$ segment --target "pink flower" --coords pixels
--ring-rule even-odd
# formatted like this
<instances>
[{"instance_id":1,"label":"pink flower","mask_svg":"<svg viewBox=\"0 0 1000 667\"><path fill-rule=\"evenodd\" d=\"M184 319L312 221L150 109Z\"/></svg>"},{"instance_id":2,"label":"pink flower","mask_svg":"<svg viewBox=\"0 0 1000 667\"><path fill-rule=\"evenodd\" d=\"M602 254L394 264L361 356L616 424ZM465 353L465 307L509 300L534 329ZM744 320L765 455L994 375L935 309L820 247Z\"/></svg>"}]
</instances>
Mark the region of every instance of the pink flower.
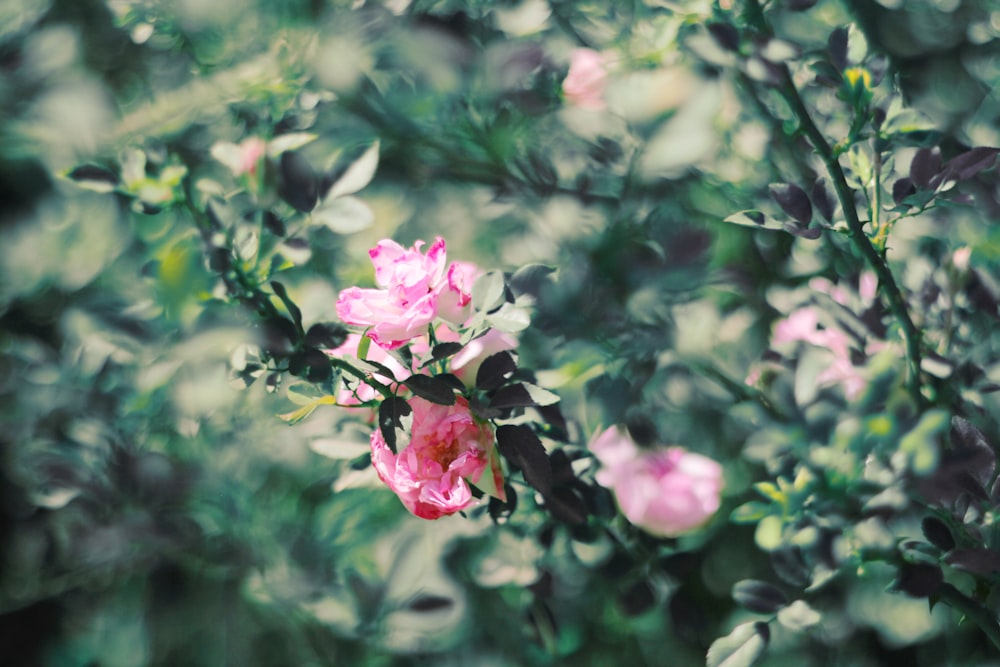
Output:
<instances>
[{"instance_id":1,"label":"pink flower","mask_svg":"<svg viewBox=\"0 0 1000 667\"><path fill-rule=\"evenodd\" d=\"M504 500L503 477L491 427L473 418L465 397L457 397L454 406L443 406L415 397L408 401L412 409L412 424L409 444L399 444L398 454L394 454L387 445L380 429L375 429L371 437L372 461L379 476L398 496L410 512L421 518L434 519L457 512L470 506L474 501L468 482L475 484L485 492Z\"/></svg>"},{"instance_id":2,"label":"pink flower","mask_svg":"<svg viewBox=\"0 0 1000 667\"><path fill-rule=\"evenodd\" d=\"M572 104L584 109L595 110L603 110L606 105L604 97L608 76L604 56L598 52L588 48L578 48L572 52L569 70L562 86L565 98Z\"/></svg>"},{"instance_id":3,"label":"pink flower","mask_svg":"<svg viewBox=\"0 0 1000 667\"><path fill-rule=\"evenodd\" d=\"M613 491L623 515L633 524L656 536L673 537L692 530L702 525L718 510L723 483L721 465L711 459L676 446L646 451L639 448L622 427L611 427L596 436L589 446L602 465L596 476L597 482Z\"/></svg>"},{"instance_id":4,"label":"pink flower","mask_svg":"<svg viewBox=\"0 0 1000 667\"><path fill-rule=\"evenodd\" d=\"M392 371L393 377L389 378L375 374L373 379L390 386L410 376L411 371L403 367L397 359L381 348L376 346L368 350L367 359L382 365ZM337 402L341 405L355 405L380 398L379 392L368 384L361 382L353 391L344 386L337 395ZM323 351L328 355L334 357L353 356L356 352L361 339L361 334L349 334L343 344L337 348Z\"/></svg>"},{"instance_id":5,"label":"pink flower","mask_svg":"<svg viewBox=\"0 0 1000 667\"><path fill-rule=\"evenodd\" d=\"M396 349L412 339L425 333L436 317L465 319L470 298L466 265L455 263L446 269L446 242L439 236L424 255L420 252L423 242L419 241L409 250L390 240L383 240L368 252L375 269L375 279L378 289L347 288L340 293L336 306L338 315L345 323L370 327L368 334L376 344L386 349Z\"/></svg>"},{"instance_id":6,"label":"pink flower","mask_svg":"<svg viewBox=\"0 0 1000 667\"><path fill-rule=\"evenodd\" d=\"M833 356L832 363L815 378L819 385L839 384L848 400L854 400L862 393L867 384L867 380L861 370L854 366L851 360L849 336L841 330L829 328L821 329L819 325L819 313L815 307L804 307L793 312L786 318L775 325L772 343L777 344L792 343L801 341L830 351Z\"/></svg>"}]
</instances>

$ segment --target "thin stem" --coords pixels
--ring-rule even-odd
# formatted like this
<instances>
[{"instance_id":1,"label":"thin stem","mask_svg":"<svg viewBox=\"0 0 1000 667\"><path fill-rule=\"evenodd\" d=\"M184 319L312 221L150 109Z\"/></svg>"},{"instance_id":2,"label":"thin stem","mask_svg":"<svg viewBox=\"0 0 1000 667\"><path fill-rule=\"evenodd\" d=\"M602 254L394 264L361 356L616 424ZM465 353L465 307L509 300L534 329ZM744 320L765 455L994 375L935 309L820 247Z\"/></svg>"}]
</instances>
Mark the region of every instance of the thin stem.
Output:
<instances>
[{"instance_id":1,"label":"thin stem","mask_svg":"<svg viewBox=\"0 0 1000 667\"><path fill-rule=\"evenodd\" d=\"M988 610L980 604L963 593L951 584L945 582L938 591L940 598L950 606L964 614L968 619L975 623L990 640L996 648L1000 651L1000 625Z\"/></svg>"}]
</instances>

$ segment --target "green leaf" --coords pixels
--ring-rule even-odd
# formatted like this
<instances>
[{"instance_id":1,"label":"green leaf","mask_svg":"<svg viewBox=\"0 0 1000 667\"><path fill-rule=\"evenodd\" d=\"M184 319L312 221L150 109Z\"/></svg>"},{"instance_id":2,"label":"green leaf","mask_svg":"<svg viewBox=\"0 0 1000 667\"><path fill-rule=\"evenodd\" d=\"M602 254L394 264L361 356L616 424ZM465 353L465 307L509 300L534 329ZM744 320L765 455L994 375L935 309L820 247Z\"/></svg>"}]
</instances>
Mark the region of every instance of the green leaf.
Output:
<instances>
[{"instance_id":1,"label":"green leaf","mask_svg":"<svg viewBox=\"0 0 1000 667\"><path fill-rule=\"evenodd\" d=\"M336 397L331 395L325 395L315 400L290 413L279 414L278 417L290 425L296 424L311 415L316 408L322 405L337 405Z\"/></svg>"},{"instance_id":2,"label":"green leaf","mask_svg":"<svg viewBox=\"0 0 1000 667\"><path fill-rule=\"evenodd\" d=\"M800 631L818 624L822 619L821 614L808 605L804 600L797 600L777 612L777 620L785 627L794 631Z\"/></svg>"},{"instance_id":3,"label":"green leaf","mask_svg":"<svg viewBox=\"0 0 1000 667\"><path fill-rule=\"evenodd\" d=\"M552 490L552 470L549 458L541 441L532 429L526 425L514 425L507 424L499 426L496 433L498 449L505 458L522 471L525 479L529 484L544 495L548 495Z\"/></svg>"},{"instance_id":4,"label":"green leaf","mask_svg":"<svg viewBox=\"0 0 1000 667\"><path fill-rule=\"evenodd\" d=\"M758 210L745 210L733 214L724 219L725 222L758 229L764 229L778 231L785 231L785 227L783 223L774 218L769 216Z\"/></svg>"},{"instance_id":5,"label":"green leaf","mask_svg":"<svg viewBox=\"0 0 1000 667\"><path fill-rule=\"evenodd\" d=\"M552 405L559 401L559 396L555 394L530 383L519 383L502 387L497 390L490 402L490 407L498 409L504 409L518 407L532 407Z\"/></svg>"},{"instance_id":6,"label":"green leaf","mask_svg":"<svg viewBox=\"0 0 1000 667\"><path fill-rule=\"evenodd\" d=\"M302 322L302 314L300 309L291 299L288 294L286 289L282 283L271 280L271 286L275 293L280 299L291 316L297 327L301 328Z\"/></svg>"},{"instance_id":7,"label":"green leaf","mask_svg":"<svg viewBox=\"0 0 1000 667\"><path fill-rule=\"evenodd\" d=\"M709 648L706 658L706 667L751 667L761 658L769 642L770 632L769 626L762 622L749 622L737 626L729 635L715 640Z\"/></svg>"},{"instance_id":8,"label":"green leaf","mask_svg":"<svg viewBox=\"0 0 1000 667\"><path fill-rule=\"evenodd\" d=\"M328 200L357 192L369 184L374 176L378 166L380 142L376 140L358 159L354 161L334 183L326 196Z\"/></svg>"},{"instance_id":9,"label":"green leaf","mask_svg":"<svg viewBox=\"0 0 1000 667\"><path fill-rule=\"evenodd\" d=\"M770 513L770 505L756 501L750 501L734 509L730 516L730 520L734 523L743 524L758 522Z\"/></svg>"},{"instance_id":10,"label":"green leaf","mask_svg":"<svg viewBox=\"0 0 1000 667\"><path fill-rule=\"evenodd\" d=\"M403 399L396 397L389 397L380 404L378 412L379 428L388 447L393 453L397 453L396 428L405 429L403 419L412 413L411 407Z\"/></svg>"},{"instance_id":11,"label":"green leaf","mask_svg":"<svg viewBox=\"0 0 1000 667\"><path fill-rule=\"evenodd\" d=\"M495 328L506 333L517 333L527 328L530 324L530 313L527 309L514 304L504 303L497 311L488 315L486 321Z\"/></svg>"},{"instance_id":12,"label":"green leaf","mask_svg":"<svg viewBox=\"0 0 1000 667\"><path fill-rule=\"evenodd\" d=\"M308 405L323 395L313 384L305 382L294 382L287 387L286 391L288 399L297 405L302 406Z\"/></svg>"},{"instance_id":13,"label":"green leaf","mask_svg":"<svg viewBox=\"0 0 1000 667\"><path fill-rule=\"evenodd\" d=\"M311 213L311 222L324 225L335 233L344 235L356 233L372 226L374 222L374 214L369 206L359 198L349 196L333 199L327 198Z\"/></svg>"},{"instance_id":14,"label":"green leaf","mask_svg":"<svg viewBox=\"0 0 1000 667\"><path fill-rule=\"evenodd\" d=\"M509 376L517 370L516 362L510 351L500 351L486 358L479 367L476 378L476 388L487 391L495 389L503 384Z\"/></svg>"},{"instance_id":15,"label":"green leaf","mask_svg":"<svg viewBox=\"0 0 1000 667\"><path fill-rule=\"evenodd\" d=\"M786 605L788 600L782 591L770 583L753 579L748 579L737 582L732 589L732 597L739 604L751 611L764 614L773 614Z\"/></svg>"},{"instance_id":16,"label":"green leaf","mask_svg":"<svg viewBox=\"0 0 1000 667\"><path fill-rule=\"evenodd\" d=\"M417 374L409 377L402 382L417 396L436 404L449 406L454 404L456 399L454 389L450 383L442 379L426 375Z\"/></svg>"},{"instance_id":17,"label":"green leaf","mask_svg":"<svg viewBox=\"0 0 1000 667\"><path fill-rule=\"evenodd\" d=\"M497 271L490 271L478 278L472 287L471 296L472 305L475 310L490 311L504 303L505 293L505 283L503 274Z\"/></svg>"}]
</instances>

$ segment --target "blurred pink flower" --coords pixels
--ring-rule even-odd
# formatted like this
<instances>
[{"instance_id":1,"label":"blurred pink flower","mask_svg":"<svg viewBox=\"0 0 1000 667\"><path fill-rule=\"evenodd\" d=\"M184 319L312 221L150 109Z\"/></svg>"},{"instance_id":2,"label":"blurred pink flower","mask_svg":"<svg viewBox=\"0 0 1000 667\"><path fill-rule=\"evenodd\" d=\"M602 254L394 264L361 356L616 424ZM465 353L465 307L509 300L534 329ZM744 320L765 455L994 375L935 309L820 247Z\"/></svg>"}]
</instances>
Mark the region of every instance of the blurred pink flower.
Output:
<instances>
[{"instance_id":1,"label":"blurred pink flower","mask_svg":"<svg viewBox=\"0 0 1000 667\"><path fill-rule=\"evenodd\" d=\"M394 373L392 378L384 377L375 373L374 380L390 386L409 377L411 371L407 369L393 356L383 349L376 346L369 349L367 359L382 365ZM378 391L369 385L362 382L353 391L343 386L337 396L338 405L355 405L380 398ZM353 333L348 335L344 343L339 348L324 350L326 354L332 357L354 356L362 338L360 334Z\"/></svg>"},{"instance_id":2,"label":"blurred pink flower","mask_svg":"<svg viewBox=\"0 0 1000 667\"><path fill-rule=\"evenodd\" d=\"M465 321L460 309L467 307L470 299L466 265L454 263L446 271L446 243L439 236L424 255L420 252L423 241L419 241L409 250L390 240L383 240L368 252L375 269L375 279L378 289L347 288L340 293L336 306L337 314L344 323L369 327L368 334L376 344L386 349L396 349L412 339L425 333L428 327L439 314L447 319L458 317Z\"/></svg>"},{"instance_id":3,"label":"blurred pink flower","mask_svg":"<svg viewBox=\"0 0 1000 667\"><path fill-rule=\"evenodd\" d=\"M718 510L723 483L721 465L714 460L676 446L651 450L641 450L622 427L611 427L597 435L591 443L590 448L602 465L596 476L597 482L613 491L623 515L633 524L656 536L673 537L692 530L702 525Z\"/></svg>"},{"instance_id":4,"label":"blurred pink flower","mask_svg":"<svg viewBox=\"0 0 1000 667\"><path fill-rule=\"evenodd\" d=\"M786 318L775 325L772 344L782 344L802 341L830 351L834 357L832 363L817 376L816 381L820 384L840 384L848 400L853 400L861 394L867 384L867 380L861 370L854 366L851 360L850 339L846 332L834 328L821 329L819 323L819 311L814 307L803 307L793 312Z\"/></svg>"},{"instance_id":5,"label":"blurred pink flower","mask_svg":"<svg viewBox=\"0 0 1000 667\"><path fill-rule=\"evenodd\" d=\"M604 97L608 78L607 66L603 55L591 49L579 48L572 51L569 70L562 86L565 98L572 104L581 108L598 111L604 109L606 105Z\"/></svg>"},{"instance_id":6,"label":"blurred pink flower","mask_svg":"<svg viewBox=\"0 0 1000 667\"><path fill-rule=\"evenodd\" d=\"M372 461L379 476L398 496L410 512L421 518L434 519L457 512L470 506L474 501L468 481L503 500L503 478L492 429L488 423L480 422L471 414L467 399L458 396L453 406L443 406L415 397L408 401L412 409L412 424L409 444L399 444L398 454L394 454L387 445L380 429L375 429L371 437Z\"/></svg>"}]
</instances>

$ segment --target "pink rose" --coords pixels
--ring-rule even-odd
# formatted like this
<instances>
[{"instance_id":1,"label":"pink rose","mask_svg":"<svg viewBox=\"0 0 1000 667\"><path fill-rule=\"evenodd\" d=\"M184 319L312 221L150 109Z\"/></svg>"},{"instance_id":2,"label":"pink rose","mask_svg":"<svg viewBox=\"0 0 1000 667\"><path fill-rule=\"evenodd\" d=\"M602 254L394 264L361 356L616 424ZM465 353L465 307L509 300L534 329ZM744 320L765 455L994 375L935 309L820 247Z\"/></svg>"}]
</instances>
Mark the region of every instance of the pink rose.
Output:
<instances>
[{"instance_id":1,"label":"pink rose","mask_svg":"<svg viewBox=\"0 0 1000 667\"><path fill-rule=\"evenodd\" d=\"M366 358L381 365L392 371L394 377L390 378L375 374L374 379L390 387L396 383L410 376L411 371L405 368L397 359L381 348L376 346L370 349ZM379 392L368 384L362 382L352 391L343 386L336 398L339 405L355 405L380 398ZM361 340L361 334L349 334L342 345L335 349L323 350L326 354L332 357L354 356Z\"/></svg>"},{"instance_id":2,"label":"pink rose","mask_svg":"<svg viewBox=\"0 0 1000 667\"><path fill-rule=\"evenodd\" d=\"M390 240L380 241L369 253L375 269L375 279L378 289L347 288L340 293L336 306L338 315L345 323L370 327L368 334L376 344L386 349L396 349L412 339L426 333L428 327L438 315L449 319L459 317L464 322L461 308L467 308L470 300L465 265L455 263L446 268L446 243L439 236L424 255L420 252L423 242L419 241L409 250Z\"/></svg>"},{"instance_id":3,"label":"pink rose","mask_svg":"<svg viewBox=\"0 0 1000 667\"><path fill-rule=\"evenodd\" d=\"M571 103L581 108L592 110L602 110L606 106L604 96L607 85L607 70L604 57L598 52L588 48L578 48L572 52L569 70L562 86L565 98Z\"/></svg>"},{"instance_id":4,"label":"pink rose","mask_svg":"<svg viewBox=\"0 0 1000 667\"><path fill-rule=\"evenodd\" d=\"M409 511L421 518L434 519L457 512L470 506L474 501L468 482L475 484L484 491L503 499L503 476L491 426L474 418L464 397L457 397L454 406L443 406L415 397L408 401L412 409L412 423L409 444L399 443L398 454L393 454L384 439L380 429L375 429L371 437L372 461L379 476L399 497Z\"/></svg>"},{"instance_id":5,"label":"pink rose","mask_svg":"<svg viewBox=\"0 0 1000 667\"><path fill-rule=\"evenodd\" d=\"M596 436L589 446L602 465L596 476L597 482L613 491L622 513L631 523L656 536L673 537L701 526L718 510L723 482L721 465L715 461L699 454L689 452L678 446L646 451L639 448L622 427L611 427Z\"/></svg>"}]
</instances>

